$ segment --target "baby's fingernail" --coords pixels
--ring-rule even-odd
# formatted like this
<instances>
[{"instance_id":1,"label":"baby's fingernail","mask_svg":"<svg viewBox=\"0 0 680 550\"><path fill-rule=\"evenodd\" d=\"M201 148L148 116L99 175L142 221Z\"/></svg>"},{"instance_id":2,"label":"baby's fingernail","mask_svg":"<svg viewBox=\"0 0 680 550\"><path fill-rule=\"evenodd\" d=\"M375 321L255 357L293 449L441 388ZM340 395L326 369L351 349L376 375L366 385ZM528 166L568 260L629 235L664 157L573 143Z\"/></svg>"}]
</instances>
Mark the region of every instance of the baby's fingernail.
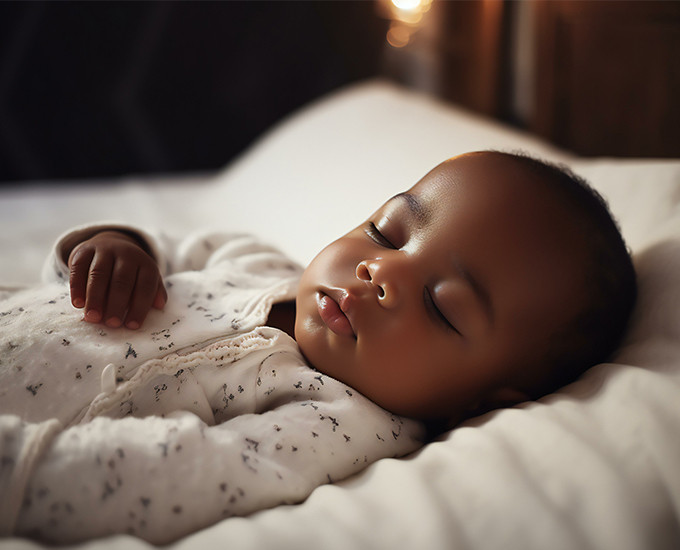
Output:
<instances>
[{"instance_id":1,"label":"baby's fingernail","mask_svg":"<svg viewBox=\"0 0 680 550\"><path fill-rule=\"evenodd\" d=\"M73 306L77 308L81 308L84 307L85 303L85 301L81 298L75 298L72 303L73 303Z\"/></svg>"},{"instance_id":2,"label":"baby's fingernail","mask_svg":"<svg viewBox=\"0 0 680 550\"><path fill-rule=\"evenodd\" d=\"M134 330L138 329L140 325L138 322L134 321L130 321L126 323L126 327L132 330Z\"/></svg>"},{"instance_id":3,"label":"baby's fingernail","mask_svg":"<svg viewBox=\"0 0 680 550\"><path fill-rule=\"evenodd\" d=\"M121 320L116 317L111 317L106 320L106 325L113 328L116 328L121 326Z\"/></svg>"},{"instance_id":4,"label":"baby's fingernail","mask_svg":"<svg viewBox=\"0 0 680 550\"><path fill-rule=\"evenodd\" d=\"M89 310L85 312L85 319L90 322L99 322L101 319L101 315L98 311L94 310Z\"/></svg>"}]
</instances>

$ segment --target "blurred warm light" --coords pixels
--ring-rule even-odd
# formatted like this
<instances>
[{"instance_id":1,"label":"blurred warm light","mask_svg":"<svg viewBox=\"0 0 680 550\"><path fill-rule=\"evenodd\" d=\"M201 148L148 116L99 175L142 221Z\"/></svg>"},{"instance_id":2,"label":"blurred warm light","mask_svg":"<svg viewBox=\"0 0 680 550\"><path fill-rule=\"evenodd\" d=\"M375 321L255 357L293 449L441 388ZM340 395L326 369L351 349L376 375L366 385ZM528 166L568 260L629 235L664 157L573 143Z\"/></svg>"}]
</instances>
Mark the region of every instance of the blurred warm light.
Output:
<instances>
[{"instance_id":1,"label":"blurred warm light","mask_svg":"<svg viewBox=\"0 0 680 550\"><path fill-rule=\"evenodd\" d=\"M393 19L405 23L414 25L419 23L422 20L423 14L427 12L430 8L432 0L390 0L390 6Z\"/></svg>"},{"instance_id":2,"label":"blurred warm light","mask_svg":"<svg viewBox=\"0 0 680 550\"><path fill-rule=\"evenodd\" d=\"M386 37L389 44L397 49L406 46L410 41L412 36L417 29L423 18L423 16L431 7L432 0L382 0L382 13L392 21Z\"/></svg>"},{"instance_id":3,"label":"blurred warm light","mask_svg":"<svg viewBox=\"0 0 680 550\"><path fill-rule=\"evenodd\" d=\"M397 8L401 10L415 10L419 8L422 3L421 0L391 0L393 5Z\"/></svg>"},{"instance_id":4,"label":"blurred warm light","mask_svg":"<svg viewBox=\"0 0 680 550\"><path fill-rule=\"evenodd\" d=\"M392 46L396 48L400 48L406 46L409 42L411 33L409 29L402 25L396 25L393 23L387 33L386 38L388 43Z\"/></svg>"}]
</instances>

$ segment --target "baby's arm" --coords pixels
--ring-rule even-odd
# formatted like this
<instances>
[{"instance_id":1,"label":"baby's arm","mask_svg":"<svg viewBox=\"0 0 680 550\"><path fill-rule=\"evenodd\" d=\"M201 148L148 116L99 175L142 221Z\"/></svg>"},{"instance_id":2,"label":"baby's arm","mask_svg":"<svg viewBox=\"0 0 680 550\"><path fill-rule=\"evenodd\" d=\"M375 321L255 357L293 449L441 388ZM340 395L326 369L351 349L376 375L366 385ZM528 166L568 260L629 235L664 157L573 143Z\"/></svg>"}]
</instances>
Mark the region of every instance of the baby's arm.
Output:
<instances>
[{"instance_id":1,"label":"baby's arm","mask_svg":"<svg viewBox=\"0 0 680 550\"><path fill-rule=\"evenodd\" d=\"M167 295L157 263L140 245L138 241L129 235L118 231L103 231L80 243L71 250L68 259L71 300L74 307L85 309L84 319L89 322L97 323L102 322L111 327L118 327L124 324L128 329L136 329L140 327L151 308L162 309L167 301Z\"/></svg>"}]
</instances>

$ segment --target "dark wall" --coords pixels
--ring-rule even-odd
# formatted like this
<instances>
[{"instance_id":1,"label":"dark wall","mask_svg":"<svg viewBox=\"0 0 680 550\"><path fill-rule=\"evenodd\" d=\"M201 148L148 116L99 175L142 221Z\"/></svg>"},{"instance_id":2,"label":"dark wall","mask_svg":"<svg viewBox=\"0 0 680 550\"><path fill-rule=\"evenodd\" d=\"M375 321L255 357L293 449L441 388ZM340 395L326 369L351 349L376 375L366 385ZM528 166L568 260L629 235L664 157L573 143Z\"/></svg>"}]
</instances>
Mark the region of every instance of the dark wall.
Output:
<instances>
[{"instance_id":1,"label":"dark wall","mask_svg":"<svg viewBox=\"0 0 680 550\"><path fill-rule=\"evenodd\" d=\"M531 129L543 137L583 155L680 158L680 1L595 1L551 0L537 4L536 17L537 60L536 69L536 106Z\"/></svg>"},{"instance_id":2,"label":"dark wall","mask_svg":"<svg viewBox=\"0 0 680 550\"><path fill-rule=\"evenodd\" d=\"M53 2L0 2L0 181L97 177L134 173L207 170L221 167L281 117L314 98L341 85L378 74L387 22L377 16L373 1L343 2Z\"/></svg>"}]
</instances>

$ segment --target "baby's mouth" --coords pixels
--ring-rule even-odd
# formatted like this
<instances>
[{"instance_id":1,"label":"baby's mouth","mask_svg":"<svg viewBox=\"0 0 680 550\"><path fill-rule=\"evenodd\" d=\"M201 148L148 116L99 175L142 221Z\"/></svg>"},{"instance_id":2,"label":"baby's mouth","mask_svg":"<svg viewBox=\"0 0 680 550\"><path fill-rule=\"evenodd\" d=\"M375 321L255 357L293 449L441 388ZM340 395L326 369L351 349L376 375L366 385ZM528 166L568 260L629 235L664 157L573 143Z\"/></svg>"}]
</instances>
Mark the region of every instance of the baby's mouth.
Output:
<instances>
[{"instance_id":1,"label":"baby's mouth","mask_svg":"<svg viewBox=\"0 0 680 550\"><path fill-rule=\"evenodd\" d=\"M332 332L341 336L356 338L353 328L348 318L342 310L337 302L330 296L322 292L318 292L316 298L318 311L322 321Z\"/></svg>"}]
</instances>

